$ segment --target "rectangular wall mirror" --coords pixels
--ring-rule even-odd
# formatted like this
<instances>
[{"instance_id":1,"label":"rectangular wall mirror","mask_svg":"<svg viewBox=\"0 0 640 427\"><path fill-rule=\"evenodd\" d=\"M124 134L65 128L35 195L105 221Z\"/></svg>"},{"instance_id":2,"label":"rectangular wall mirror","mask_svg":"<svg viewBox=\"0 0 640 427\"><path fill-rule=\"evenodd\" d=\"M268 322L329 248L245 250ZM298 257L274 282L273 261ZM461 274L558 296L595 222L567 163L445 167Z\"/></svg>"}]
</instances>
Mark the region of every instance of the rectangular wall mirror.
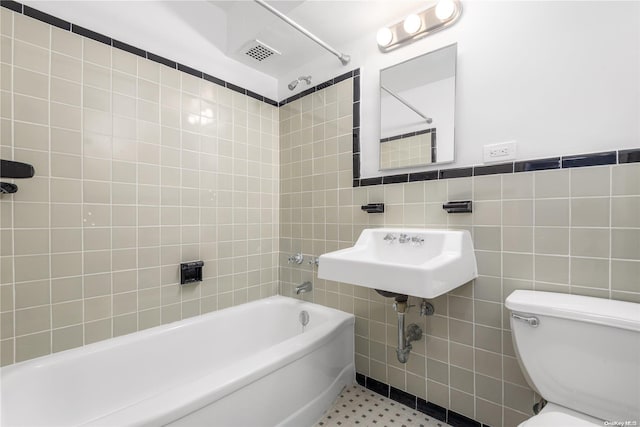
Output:
<instances>
[{"instance_id":1,"label":"rectangular wall mirror","mask_svg":"<svg viewBox=\"0 0 640 427\"><path fill-rule=\"evenodd\" d=\"M381 70L380 75L381 121L380 144L380 170L399 169L454 161L454 134L455 90L457 45L454 44Z\"/></svg>"}]
</instances>

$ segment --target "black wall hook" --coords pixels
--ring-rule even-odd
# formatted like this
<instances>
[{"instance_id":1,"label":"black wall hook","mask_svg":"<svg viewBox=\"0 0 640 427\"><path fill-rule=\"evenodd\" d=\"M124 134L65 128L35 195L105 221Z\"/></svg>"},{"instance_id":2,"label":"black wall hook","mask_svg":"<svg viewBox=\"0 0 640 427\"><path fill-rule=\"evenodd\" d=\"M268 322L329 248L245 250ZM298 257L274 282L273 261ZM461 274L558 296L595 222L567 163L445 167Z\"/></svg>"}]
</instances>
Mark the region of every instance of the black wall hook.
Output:
<instances>
[{"instance_id":1,"label":"black wall hook","mask_svg":"<svg viewBox=\"0 0 640 427\"><path fill-rule=\"evenodd\" d=\"M25 163L18 162L6 160L0 160L0 178L30 178L34 176L35 170L33 166L29 164Z\"/></svg>"},{"instance_id":2,"label":"black wall hook","mask_svg":"<svg viewBox=\"0 0 640 427\"><path fill-rule=\"evenodd\" d=\"M1 182L0 183L0 194L11 194L17 192L18 188L17 185L11 183Z\"/></svg>"},{"instance_id":3,"label":"black wall hook","mask_svg":"<svg viewBox=\"0 0 640 427\"><path fill-rule=\"evenodd\" d=\"M361 208L362 210L367 212L368 213L384 213L384 203L371 203L366 205L362 205Z\"/></svg>"},{"instance_id":4,"label":"black wall hook","mask_svg":"<svg viewBox=\"0 0 640 427\"><path fill-rule=\"evenodd\" d=\"M443 204L443 209L447 211L447 213L472 213L472 201L451 201Z\"/></svg>"}]
</instances>

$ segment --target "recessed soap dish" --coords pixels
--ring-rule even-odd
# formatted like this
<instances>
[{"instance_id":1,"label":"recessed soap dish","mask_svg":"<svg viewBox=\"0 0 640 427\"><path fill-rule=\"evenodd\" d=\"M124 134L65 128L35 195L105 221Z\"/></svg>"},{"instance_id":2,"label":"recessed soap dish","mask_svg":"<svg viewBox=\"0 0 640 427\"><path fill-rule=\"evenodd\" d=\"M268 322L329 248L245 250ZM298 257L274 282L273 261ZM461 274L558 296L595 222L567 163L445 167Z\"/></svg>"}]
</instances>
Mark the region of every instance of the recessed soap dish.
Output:
<instances>
[{"instance_id":1,"label":"recessed soap dish","mask_svg":"<svg viewBox=\"0 0 640 427\"><path fill-rule=\"evenodd\" d=\"M181 285L189 284L202 281L202 268L205 262L201 261L193 261L195 262L181 263L180 266L180 275L181 279L180 281Z\"/></svg>"}]
</instances>

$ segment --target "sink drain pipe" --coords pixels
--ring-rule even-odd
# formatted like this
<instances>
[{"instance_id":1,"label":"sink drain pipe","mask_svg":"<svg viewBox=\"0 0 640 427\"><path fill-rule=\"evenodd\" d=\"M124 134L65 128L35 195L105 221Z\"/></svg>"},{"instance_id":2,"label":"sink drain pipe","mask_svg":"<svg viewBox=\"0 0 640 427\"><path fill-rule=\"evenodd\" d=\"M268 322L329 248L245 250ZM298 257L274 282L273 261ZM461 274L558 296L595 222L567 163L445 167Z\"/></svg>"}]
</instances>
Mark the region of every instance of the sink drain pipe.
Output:
<instances>
[{"instance_id":1,"label":"sink drain pipe","mask_svg":"<svg viewBox=\"0 0 640 427\"><path fill-rule=\"evenodd\" d=\"M399 295L395 297L394 309L397 313L398 319L397 326L398 342L398 346L396 350L397 358L400 363L407 363L412 346L410 342L420 340L422 336L422 329L416 324L410 324L405 333L405 315L409 307L407 295Z\"/></svg>"}]
</instances>

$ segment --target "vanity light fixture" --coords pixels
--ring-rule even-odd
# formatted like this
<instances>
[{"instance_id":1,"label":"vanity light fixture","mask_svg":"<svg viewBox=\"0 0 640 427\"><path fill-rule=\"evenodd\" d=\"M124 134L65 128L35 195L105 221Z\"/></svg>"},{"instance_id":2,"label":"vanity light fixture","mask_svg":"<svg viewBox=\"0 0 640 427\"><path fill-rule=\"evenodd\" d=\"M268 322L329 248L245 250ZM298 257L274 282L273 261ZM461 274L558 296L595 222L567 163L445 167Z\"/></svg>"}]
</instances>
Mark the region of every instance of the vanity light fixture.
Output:
<instances>
[{"instance_id":1,"label":"vanity light fixture","mask_svg":"<svg viewBox=\"0 0 640 427\"><path fill-rule=\"evenodd\" d=\"M411 34L415 34L421 29L422 25L422 21L420 17L416 14L411 14L406 17L403 23L403 28L406 33Z\"/></svg>"},{"instance_id":2,"label":"vanity light fixture","mask_svg":"<svg viewBox=\"0 0 640 427\"><path fill-rule=\"evenodd\" d=\"M456 6L453 0L440 0L436 6L435 11L437 18L443 21L450 18L454 14L456 10Z\"/></svg>"},{"instance_id":3,"label":"vanity light fixture","mask_svg":"<svg viewBox=\"0 0 640 427\"><path fill-rule=\"evenodd\" d=\"M462 10L462 6L460 0L439 0L436 4L420 12L408 16L402 21L380 29L377 34L377 42L380 50L385 53L399 47L404 43L413 41L445 28L455 23L460 17Z\"/></svg>"},{"instance_id":4,"label":"vanity light fixture","mask_svg":"<svg viewBox=\"0 0 640 427\"><path fill-rule=\"evenodd\" d=\"M392 42L393 38L393 34L389 28L385 27L384 27L379 30L378 30L376 38L377 42L379 46L384 47L388 46Z\"/></svg>"}]
</instances>

